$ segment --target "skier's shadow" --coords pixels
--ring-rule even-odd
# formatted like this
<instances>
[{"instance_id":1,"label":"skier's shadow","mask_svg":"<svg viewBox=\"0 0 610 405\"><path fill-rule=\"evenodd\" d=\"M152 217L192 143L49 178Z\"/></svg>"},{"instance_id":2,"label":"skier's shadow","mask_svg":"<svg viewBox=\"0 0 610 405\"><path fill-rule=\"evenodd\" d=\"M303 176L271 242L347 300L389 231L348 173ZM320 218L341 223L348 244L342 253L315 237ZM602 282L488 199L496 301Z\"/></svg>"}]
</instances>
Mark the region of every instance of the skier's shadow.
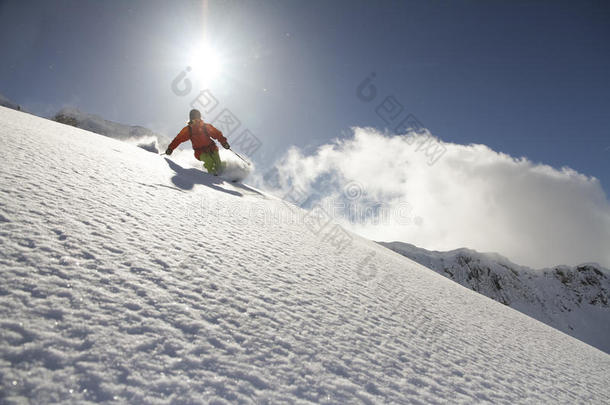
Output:
<instances>
[{"instance_id":1,"label":"skier's shadow","mask_svg":"<svg viewBox=\"0 0 610 405\"><path fill-rule=\"evenodd\" d=\"M201 170L193 168L186 169L166 157L165 159L169 166L176 174L170 179L174 185L180 189L185 190L191 190L197 184L204 185L218 191L232 195L241 197L244 195L236 191L226 189L218 186L224 181L222 179L205 173Z\"/></svg>"}]
</instances>

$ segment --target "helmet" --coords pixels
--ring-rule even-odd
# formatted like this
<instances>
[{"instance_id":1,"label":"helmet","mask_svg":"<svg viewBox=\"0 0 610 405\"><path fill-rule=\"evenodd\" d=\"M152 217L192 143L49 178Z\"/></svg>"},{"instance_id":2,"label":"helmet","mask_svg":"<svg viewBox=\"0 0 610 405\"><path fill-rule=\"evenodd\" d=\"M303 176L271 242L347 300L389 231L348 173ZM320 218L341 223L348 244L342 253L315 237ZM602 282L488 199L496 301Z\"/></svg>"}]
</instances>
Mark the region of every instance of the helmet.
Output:
<instances>
[{"instance_id":1,"label":"helmet","mask_svg":"<svg viewBox=\"0 0 610 405\"><path fill-rule=\"evenodd\" d=\"M201 119L201 113L200 111L196 109L192 109L189 113L189 120L193 121L193 120L197 119Z\"/></svg>"}]
</instances>

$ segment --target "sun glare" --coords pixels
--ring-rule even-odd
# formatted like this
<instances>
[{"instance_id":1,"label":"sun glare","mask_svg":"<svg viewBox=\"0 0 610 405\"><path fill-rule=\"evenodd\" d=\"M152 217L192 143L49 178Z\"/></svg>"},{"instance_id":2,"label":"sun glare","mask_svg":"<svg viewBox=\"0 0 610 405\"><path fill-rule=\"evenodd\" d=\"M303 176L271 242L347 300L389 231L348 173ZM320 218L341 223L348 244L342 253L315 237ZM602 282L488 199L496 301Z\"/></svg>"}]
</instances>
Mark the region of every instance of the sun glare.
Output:
<instances>
[{"instance_id":1,"label":"sun glare","mask_svg":"<svg viewBox=\"0 0 610 405\"><path fill-rule=\"evenodd\" d=\"M212 81L219 77L222 71L222 59L219 53L213 48L209 46L201 46L191 52L189 59L189 64L193 69L194 74L200 77L200 79L206 82Z\"/></svg>"}]
</instances>

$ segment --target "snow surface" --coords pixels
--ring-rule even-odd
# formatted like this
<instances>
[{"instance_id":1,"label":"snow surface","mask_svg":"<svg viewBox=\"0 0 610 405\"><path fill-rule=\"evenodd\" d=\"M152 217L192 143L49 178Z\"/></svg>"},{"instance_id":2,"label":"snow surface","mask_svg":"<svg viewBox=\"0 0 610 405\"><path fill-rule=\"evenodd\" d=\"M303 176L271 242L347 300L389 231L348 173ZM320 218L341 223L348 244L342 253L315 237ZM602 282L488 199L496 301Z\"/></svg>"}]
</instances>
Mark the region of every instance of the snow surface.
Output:
<instances>
[{"instance_id":1,"label":"snow surface","mask_svg":"<svg viewBox=\"0 0 610 405\"><path fill-rule=\"evenodd\" d=\"M228 183L120 141L0 107L1 166L0 201L0 403L107 402L138 403L494 403L610 403L610 356L523 314L465 288L384 247L351 234L352 244L340 252L324 230L315 234L313 215L244 185Z\"/></svg>"},{"instance_id":2,"label":"snow surface","mask_svg":"<svg viewBox=\"0 0 610 405\"><path fill-rule=\"evenodd\" d=\"M575 266L558 266L548 269L534 269L514 264L506 258L494 253L482 253L464 248L446 252L430 251L402 242L379 243L415 261L464 286L520 311L604 351L610 354L610 272L598 264L592 263Z\"/></svg>"}]
</instances>

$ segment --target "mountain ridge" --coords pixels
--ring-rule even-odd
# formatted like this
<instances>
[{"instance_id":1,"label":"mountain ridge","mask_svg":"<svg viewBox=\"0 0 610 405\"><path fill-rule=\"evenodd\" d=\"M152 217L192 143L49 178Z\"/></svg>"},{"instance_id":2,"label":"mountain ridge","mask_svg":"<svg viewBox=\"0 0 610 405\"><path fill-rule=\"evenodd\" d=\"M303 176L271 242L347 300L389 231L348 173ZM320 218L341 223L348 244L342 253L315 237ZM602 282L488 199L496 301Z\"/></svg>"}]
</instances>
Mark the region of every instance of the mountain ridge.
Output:
<instances>
[{"instance_id":1,"label":"mountain ridge","mask_svg":"<svg viewBox=\"0 0 610 405\"><path fill-rule=\"evenodd\" d=\"M582 340L610 354L610 342L606 336L610 336L610 271L596 263L585 263L575 266L559 265L548 268L534 269L516 264L498 253L481 253L471 249L463 248L444 252L427 250L404 242L377 242L382 245L417 262L463 286L520 311L563 332Z\"/></svg>"},{"instance_id":2,"label":"mountain ridge","mask_svg":"<svg viewBox=\"0 0 610 405\"><path fill-rule=\"evenodd\" d=\"M139 147L153 153L159 153L158 142L166 137L147 128L137 125L135 126L123 124L105 119L98 115L84 112L74 107L64 107L53 118L54 121L79 128L102 135L124 141L134 143Z\"/></svg>"},{"instance_id":3,"label":"mountain ridge","mask_svg":"<svg viewBox=\"0 0 610 405\"><path fill-rule=\"evenodd\" d=\"M0 93L0 106L12 109L19 111L23 111L20 105L7 98L7 97Z\"/></svg>"}]
</instances>

